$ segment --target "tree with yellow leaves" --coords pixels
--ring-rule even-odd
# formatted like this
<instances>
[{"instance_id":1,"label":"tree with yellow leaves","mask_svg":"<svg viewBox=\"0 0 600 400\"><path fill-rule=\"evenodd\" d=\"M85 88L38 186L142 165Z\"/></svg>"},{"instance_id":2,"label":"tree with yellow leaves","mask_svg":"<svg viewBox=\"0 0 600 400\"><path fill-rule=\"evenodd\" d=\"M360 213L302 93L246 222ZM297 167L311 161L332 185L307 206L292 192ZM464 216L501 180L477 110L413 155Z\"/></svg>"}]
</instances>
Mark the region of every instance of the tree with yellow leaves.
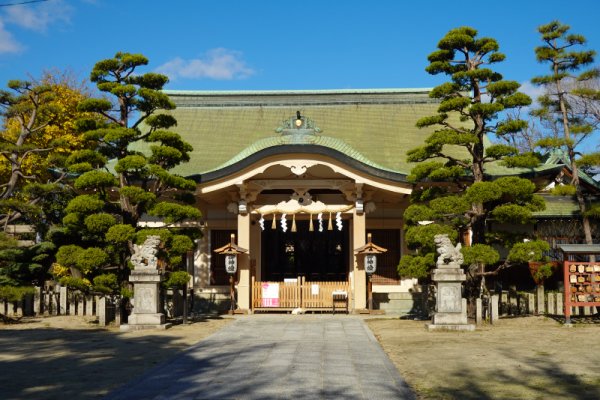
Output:
<instances>
[{"instance_id":1,"label":"tree with yellow leaves","mask_svg":"<svg viewBox=\"0 0 600 400\"><path fill-rule=\"evenodd\" d=\"M82 149L85 144L76 122L79 118L92 116L77 111L77 105L90 96L83 84L77 84L69 73L47 72L39 82L21 81L10 81L8 85L9 91L0 91L0 108L3 119L0 134L0 202L0 222L3 226L21 219L27 222L38 224L61 220L56 211L64 208L64 202L58 201L63 191L59 184L66 176L65 172L60 172L65 160L72 151Z\"/></svg>"}]
</instances>

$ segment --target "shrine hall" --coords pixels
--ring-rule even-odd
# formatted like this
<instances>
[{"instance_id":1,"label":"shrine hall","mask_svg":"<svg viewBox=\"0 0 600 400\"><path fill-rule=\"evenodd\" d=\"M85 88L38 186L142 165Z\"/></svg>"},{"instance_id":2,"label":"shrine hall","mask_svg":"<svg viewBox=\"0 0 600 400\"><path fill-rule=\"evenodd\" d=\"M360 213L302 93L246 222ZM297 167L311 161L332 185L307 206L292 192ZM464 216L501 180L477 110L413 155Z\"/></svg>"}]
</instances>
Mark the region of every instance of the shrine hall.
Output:
<instances>
[{"instance_id":1,"label":"shrine hall","mask_svg":"<svg viewBox=\"0 0 600 400\"><path fill-rule=\"evenodd\" d=\"M176 131L194 147L189 162L177 167L174 172L197 181L196 204L202 213L202 235L189 262L189 271L193 276L194 307L204 310L224 310L229 307L230 283L225 267L225 255L214 252L228 243L234 233L236 246L248 250L237 257L237 270L233 277L236 312L287 311L299 308L310 311L331 311L334 293L345 295L348 312L361 312L367 309L367 288L370 279L374 309L395 308L394 312L407 313L417 307L420 287L415 279L401 279L396 272L400 257L408 251L405 245L402 216L413 187L406 179L412 167L406 160L406 151L422 144L433 128L418 129L415 125L420 118L436 114L439 101L429 97L430 89L363 89L359 90L244 91L165 91L177 107L169 112L178 120ZM369 235L374 244L387 251L378 254L375 273L366 274L363 255L358 250L366 246ZM548 164L540 169L550 171L560 170L561 166ZM520 173L498 170L499 175Z\"/></svg>"}]
</instances>

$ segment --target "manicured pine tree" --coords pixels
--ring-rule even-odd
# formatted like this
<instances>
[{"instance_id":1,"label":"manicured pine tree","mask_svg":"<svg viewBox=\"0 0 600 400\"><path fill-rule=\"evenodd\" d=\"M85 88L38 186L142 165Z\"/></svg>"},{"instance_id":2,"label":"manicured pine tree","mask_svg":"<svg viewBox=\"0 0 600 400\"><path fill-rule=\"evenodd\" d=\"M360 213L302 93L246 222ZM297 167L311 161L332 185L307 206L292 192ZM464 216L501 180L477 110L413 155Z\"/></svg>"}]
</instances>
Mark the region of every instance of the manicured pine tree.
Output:
<instances>
[{"instance_id":1,"label":"manicured pine tree","mask_svg":"<svg viewBox=\"0 0 600 400\"><path fill-rule=\"evenodd\" d=\"M195 182L169 172L174 167L189 160L190 145L169 129L176 125L176 119L159 111L174 109L174 104L161 90L168 80L166 76L154 73L137 74L138 69L148 64L147 58L140 54L117 53L114 58L99 61L93 68L90 78L107 97L82 101L79 106L80 111L96 113L104 118L104 124L90 119L82 120L79 125L92 145L91 149L75 152L67 161L70 172L78 174L73 187L80 193L67 206L67 214L63 220L65 227L63 242L70 242L77 237L76 244L61 246L57 256L58 263L82 271L89 278L107 269L118 272L119 281L125 280L129 271L129 262L135 242L142 243L149 234L161 235L162 242L162 256L173 269L182 264L184 254L193 248L193 241L187 234L167 229L140 229L138 224L143 215L155 216L168 226L183 221L200 219L199 209L192 206Z\"/></svg>"},{"instance_id":2,"label":"manicured pine tree","mask_svg":"<svg viewBox=\"0 0 600 400\"><path fill-rule=\"evenodd\" d=\"M552 126L558 127L561 135L540 140L539 145L548 148L561 148L565 150L572 175L570 180L582 218L583 231L586 243L593 244L590 220L590 213L587 208L585 194L581 186L580 166L599 164L600 157L596 154L590 154L581 160L580 155L581 142L595 131L594 123L587 118L586 112L576 105L581 98L596 103L600 98L599 91L580 84L583 82L598 78L600 72L595 68L588 69L594 62L595 51L581 49L587 43L583 35L569 33L570 27L557 21L553 21L538 28L543 44L535 49L537 62L548 64L550 73L532 78L532 83L543 88L545 93L538 98L539 108L533 111L532 115L543 120L549 120ZM591 214L596 214L595 209Z\"/></svg>"},{"instance_id":3,"label":"manicured pine tree","mask_svg":"<svg viewBox=\"0 0 600 400\"><path fill-rule=\"evenodd\" d=\"M538 165L539 161L533 153L521 153L514 147L504 144L486 145L486 136L514 134L526 127L526 122L516 118L501 120L502 113L528 105L532 102L528 96L518 91L518 82L504 80L501 74L490 67L504 60L505 56L499 52L499 45L493 38L479 37L475 28L461 27L449 31L438 43L438 49L429 55L427 72L434 75L445 74L450 80L434 88L429 96L440 100L437 114L417 121L417 127L434 127L434 132L429 135L422 146L408 151L408 161L416 164L408 178L417 185L411 197L412 203L403 214L407 225L406 238L409 247L418 251L415 255L403 256L398 269L402 277L426 277L434 264L435 251L433 237L437 233L447 233L453 241L458 240L459 232L472 232L472 247L464 249L466 263L474 267L474 275L485 275L484 267L498 262L499 254L490 244L501 240L508 247L522 239L498 233L493 237L486 232L486 225L492 218L495 222L524 224L530 221L532 211L543 209L543 200L534 194L535 186L532 182L513 176L492 180L486 173L485 166L491 163L499 163L509 167ZM501 268L523 261L520 252L514 251Z\"/></svg>"}]
</instances>

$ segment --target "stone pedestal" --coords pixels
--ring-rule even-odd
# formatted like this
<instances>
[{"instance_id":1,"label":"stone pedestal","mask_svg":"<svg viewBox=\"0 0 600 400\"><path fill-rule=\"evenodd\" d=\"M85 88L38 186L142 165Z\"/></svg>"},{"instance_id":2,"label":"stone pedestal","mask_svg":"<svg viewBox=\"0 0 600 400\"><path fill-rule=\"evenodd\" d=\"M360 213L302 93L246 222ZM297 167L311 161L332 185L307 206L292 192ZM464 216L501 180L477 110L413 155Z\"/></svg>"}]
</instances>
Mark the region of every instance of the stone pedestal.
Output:
<instances>
[{"instance_id":1,"label":"stone pedestal","mask_svg":"<svg viewBox=\"0 0 600 400\"><path fill-rule=\"evenodd\" d=\"M476 326L468 323L466 311L466 300L462 298L462 282L466 280L466 276L461 268L457 265L450 264L433 270L432 275L432 279L436 284L437 288L436 301L436 310L432 319L432 323L427 325L428 330L462 330L473 331Z\"/></svg>"},{"instance_id":2,"label":"stone pedestal","mask_svg":"<svg viewBox=\"0 0 600 400\"><path fill-rule=\"evenodd\" d=\"M131 260L134 265L134 270L130 273L129 281L133 283L134 287L134 304L131 316L129 316L127 325L121 325L121 330L164 329L170 327L170 324L165 324L165 316L160 308L160 293L159 286L162 280L162 276L157 267L156 250L160 241L158 236L149 236L143 246L136 246Z\"/></svg>"},{"instance_id":3,"label":"stone pedestal","mask_svg":"<svg viewBox=\"0 0 600 400\"><path fill-rule=\"evenodd\" d=\"M132 312L128 319L128 325L121 325L121 330L162 329L170 327L165 324L165 315L161 312L160 307L159 287L162 277L159 270L147 268L139 268L132 271L129 280L134 286L134 304Z\"/></svg>"}]
</instances>

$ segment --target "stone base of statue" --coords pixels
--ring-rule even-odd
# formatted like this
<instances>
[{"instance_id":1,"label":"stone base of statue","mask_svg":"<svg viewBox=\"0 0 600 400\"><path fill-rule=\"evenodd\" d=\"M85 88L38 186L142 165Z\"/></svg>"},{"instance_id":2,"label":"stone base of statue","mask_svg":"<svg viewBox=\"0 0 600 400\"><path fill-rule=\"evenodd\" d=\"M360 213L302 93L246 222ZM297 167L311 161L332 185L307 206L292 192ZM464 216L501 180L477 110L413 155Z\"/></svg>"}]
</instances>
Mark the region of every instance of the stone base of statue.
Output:
<instances>
[{"instance_id":1,"label":"stone base of statue","mask_svg":"<svg viewBox=\"0 0 600 400\"><path fill-rule=\"evenodd\" d=\"M121 326L121 330L126 331L149 329L168 329L172 324L165 324L165 316L160 309L160 290L159 286L163 277L158 270L147 268L139 268L132 271L129 280L134 284L134 295L132 312L128 319L128 324Z\"/></svg>"},{"instance_id":2,"label":"stone base of statue","mask_svg":"<svg viewBox=\"0 0 600 400\"><path fill-rule=\"evenodd\" d=\"M134 289L134 297L132 314L128 317L128 324L121 326L121 330L126 331L149 329L168 329L172 324L165 324L165 315L161 312L160 301L160 284L162 280L162 276L156 265L155 250L157 245L155 242L158 237L150 236L144 245L136 247L136 253L131 257L135 267L130 274L129 281L133 283Z\"/></svg>"},{"instance_id":3,"label":"stone base of statue","mask_svg":"<svg viewBox=\"0 0 600 400\"><path fill-rule=\"evenodd\" d=\"M437 289L436 300L436 310L432 318L431 324L426 324L427 330L454 330L471 331L475 330L475 325L468 323L466 308L466 299L462 299L462 282L466 280L466 276L460 267L456 267L452 268L452 264L432 271L432 279L436 284Z\"/></svg>"},{"instance_id":4,"label":"stone base of statue","mask_svg":"<svg viewBox=\"0 0 600 400\"><path fill-rule=\"evenodd\" d=\"M454 246L446 234L441 234L434 237L437 251L439 255L436 263L437 268L432 271L432 281L435 282L437 290L436 297L436 309L431 324L425 325L430 330L458 330L471 331L475 330L475 325L468 323L466 311L466 300L462 298L462 284L466 279L466 275L460 267L464 260L461 251L461 247L460 243Z\"/></svg>"}]
</instances>

